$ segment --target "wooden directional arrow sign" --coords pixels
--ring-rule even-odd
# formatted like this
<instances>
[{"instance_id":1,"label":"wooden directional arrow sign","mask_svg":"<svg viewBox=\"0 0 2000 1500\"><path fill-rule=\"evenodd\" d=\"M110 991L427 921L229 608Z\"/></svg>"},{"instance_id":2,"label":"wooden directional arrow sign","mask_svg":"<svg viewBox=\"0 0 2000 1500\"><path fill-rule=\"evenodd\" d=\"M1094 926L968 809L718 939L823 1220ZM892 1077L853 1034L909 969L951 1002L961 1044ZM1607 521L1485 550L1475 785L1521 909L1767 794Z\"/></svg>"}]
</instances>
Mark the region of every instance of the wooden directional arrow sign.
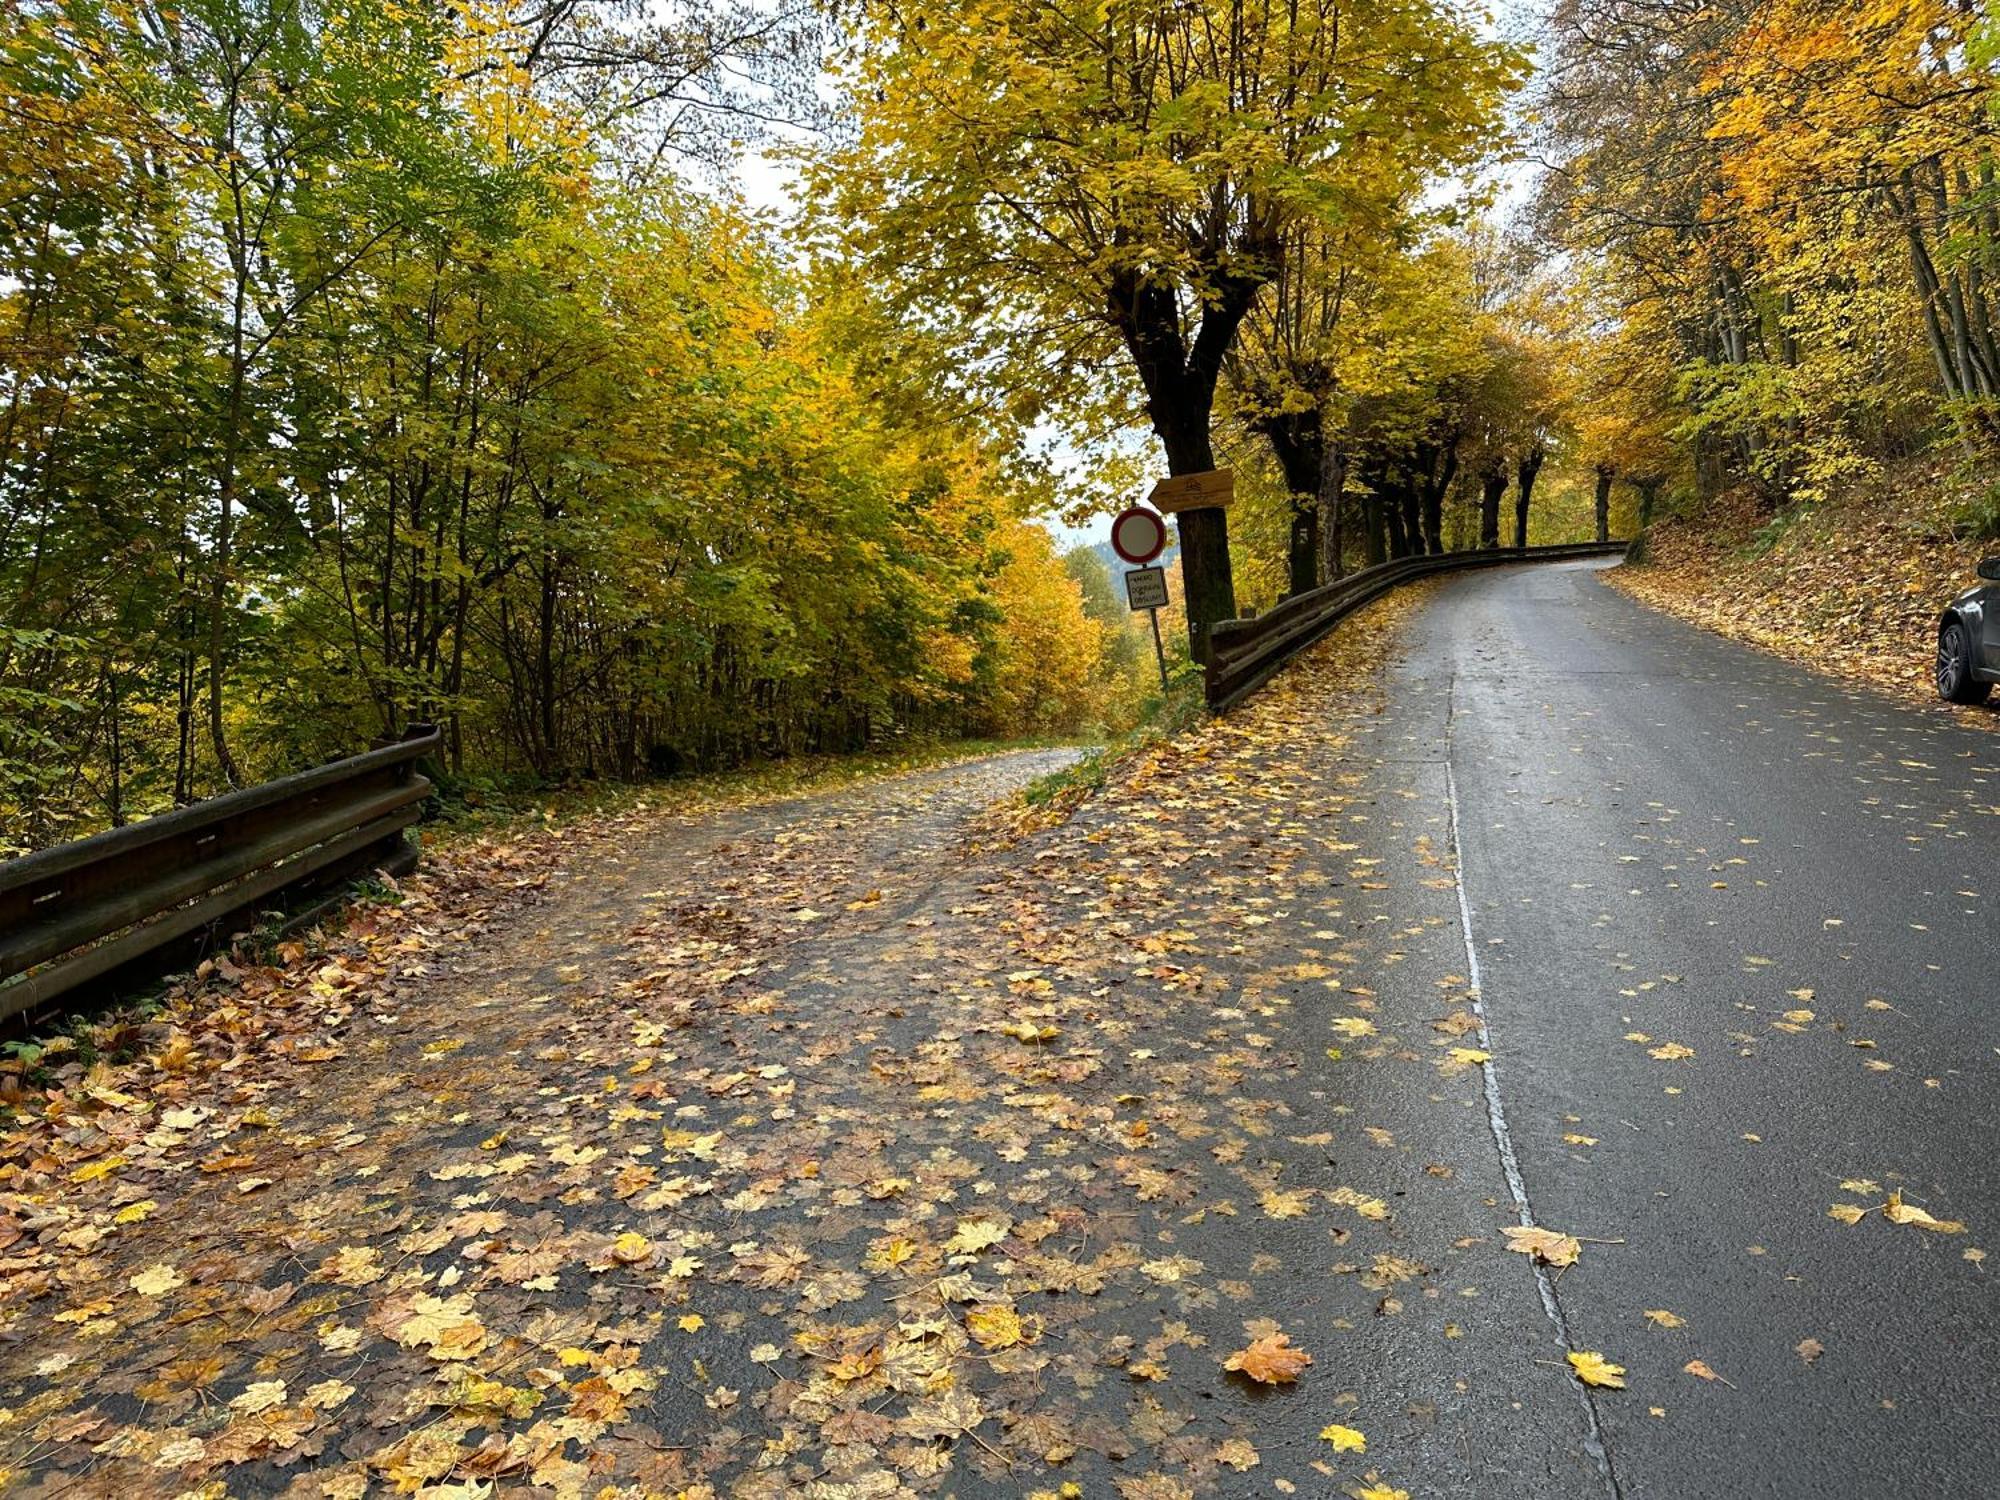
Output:
<instances>
[{"instance_id":1,"label":"wooden directional arrow sign","mask_svg":"<svg viewBox=\"0 0 2000 1500\"><path fill-rule=\"evenodd\" d=\"M1172 514L1190 510L1228 507L1233 499L1233 470L1220 469L1162 479L1155 484L1149 496L1150 503L1162 513Z\"/></svg>"}]
</instances>

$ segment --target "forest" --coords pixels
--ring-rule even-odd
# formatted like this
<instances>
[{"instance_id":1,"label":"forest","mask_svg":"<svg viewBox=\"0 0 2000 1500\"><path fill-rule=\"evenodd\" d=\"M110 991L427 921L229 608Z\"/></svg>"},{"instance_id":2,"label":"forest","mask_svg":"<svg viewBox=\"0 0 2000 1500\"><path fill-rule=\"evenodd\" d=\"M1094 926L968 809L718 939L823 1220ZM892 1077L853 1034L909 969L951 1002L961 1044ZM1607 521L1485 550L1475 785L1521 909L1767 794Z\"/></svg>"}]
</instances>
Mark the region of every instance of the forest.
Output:
<instances>
[{"instance_id":1,"label":"forest","mask_svg":"<svg viewBox=\"0 0 2000 1500\"><path fill-rule=\"evenodd\" d=\"M1428 0L1111 4L623 5L604 0L356 5L342 0L0 1L0 848L34 848L351 751L418 720L444 726L450 776L631 779L919 737L1101 734L1145 713L1151 661L1100 554L1075 539L1162 474L1234 469L1239 503L1180 517L1188 667L1211 625L1390 556L1621 534L1730 496L1773 518L1857 490L1921 455L1955 476L1954 536L2000 529L1990 458L2000 427L1991 21L1974 3L1574 0L1491 18ZM791 182L789 210L751 201L738 179L751 151Z\"/></svg>"}]
</instances>

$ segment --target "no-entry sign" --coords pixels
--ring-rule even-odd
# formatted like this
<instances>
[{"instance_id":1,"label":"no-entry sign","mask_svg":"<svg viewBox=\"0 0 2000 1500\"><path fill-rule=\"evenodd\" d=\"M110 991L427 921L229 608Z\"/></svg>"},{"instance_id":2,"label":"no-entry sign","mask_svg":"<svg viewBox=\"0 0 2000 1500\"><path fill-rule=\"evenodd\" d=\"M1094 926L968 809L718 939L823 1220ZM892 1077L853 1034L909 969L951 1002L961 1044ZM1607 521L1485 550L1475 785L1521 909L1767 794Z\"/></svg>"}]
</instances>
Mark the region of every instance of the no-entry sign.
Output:
<instances>
[{"instance_id":1,"label":"no-entry sign","mask_svg":"<svg viewBox=\"0 0 2000 1500\"><path fill-rule=\"evenodd\" d=\"M1167 530L1164 518L1155 511L1143 505L1136 505L1121 512L1112 522L1111 543L1114 550L1125 562L1135 565L1146 565L1161 554L1167 543Z\"/></svg>"}]
</instances>

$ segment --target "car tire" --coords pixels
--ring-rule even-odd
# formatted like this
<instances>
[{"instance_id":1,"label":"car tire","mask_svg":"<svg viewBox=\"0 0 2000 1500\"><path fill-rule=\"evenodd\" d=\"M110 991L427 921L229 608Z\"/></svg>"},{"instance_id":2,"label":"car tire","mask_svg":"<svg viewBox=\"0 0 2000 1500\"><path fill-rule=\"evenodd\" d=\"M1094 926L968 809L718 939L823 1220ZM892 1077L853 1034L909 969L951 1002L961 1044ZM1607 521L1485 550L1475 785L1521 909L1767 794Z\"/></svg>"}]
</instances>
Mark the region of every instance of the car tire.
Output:
<instances>
[{"instance_id":1,"label":"car tire","mask_svg":"<svg viewBox=\"0 0 2000 1500\"><path fill-rule=\"evenodd\" d=\"M1951 620L1940 627L1935 670L1935 684L1940 699L1957 704L1977 704L1986 701L1992 690L1992 684L1978 679L1973 670L1970 635L1962 621Z\"/></svg>"}]
</instances>

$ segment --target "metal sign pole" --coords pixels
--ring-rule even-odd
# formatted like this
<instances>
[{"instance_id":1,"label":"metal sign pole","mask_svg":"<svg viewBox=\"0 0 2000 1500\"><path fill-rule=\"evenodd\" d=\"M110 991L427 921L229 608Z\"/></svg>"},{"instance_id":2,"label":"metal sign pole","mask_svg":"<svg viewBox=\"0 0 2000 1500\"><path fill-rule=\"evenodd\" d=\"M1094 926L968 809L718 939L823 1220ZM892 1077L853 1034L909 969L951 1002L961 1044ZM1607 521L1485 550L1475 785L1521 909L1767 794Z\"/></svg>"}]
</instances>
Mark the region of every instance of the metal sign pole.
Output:
<instances>
[{"instance_id":1,"label":"metal sign pole","mask_svg":"<svg viewBox=\"0 0 2000 1500\"><path fill-rule=\"evenodd\" d=\"M1148 611L1150 617L1152 633L1155 644L1163 696L1169 694L1168 675L1158 617L1159 612L1157 608L1153 608Z\"/></svg>"}]
</instances>

